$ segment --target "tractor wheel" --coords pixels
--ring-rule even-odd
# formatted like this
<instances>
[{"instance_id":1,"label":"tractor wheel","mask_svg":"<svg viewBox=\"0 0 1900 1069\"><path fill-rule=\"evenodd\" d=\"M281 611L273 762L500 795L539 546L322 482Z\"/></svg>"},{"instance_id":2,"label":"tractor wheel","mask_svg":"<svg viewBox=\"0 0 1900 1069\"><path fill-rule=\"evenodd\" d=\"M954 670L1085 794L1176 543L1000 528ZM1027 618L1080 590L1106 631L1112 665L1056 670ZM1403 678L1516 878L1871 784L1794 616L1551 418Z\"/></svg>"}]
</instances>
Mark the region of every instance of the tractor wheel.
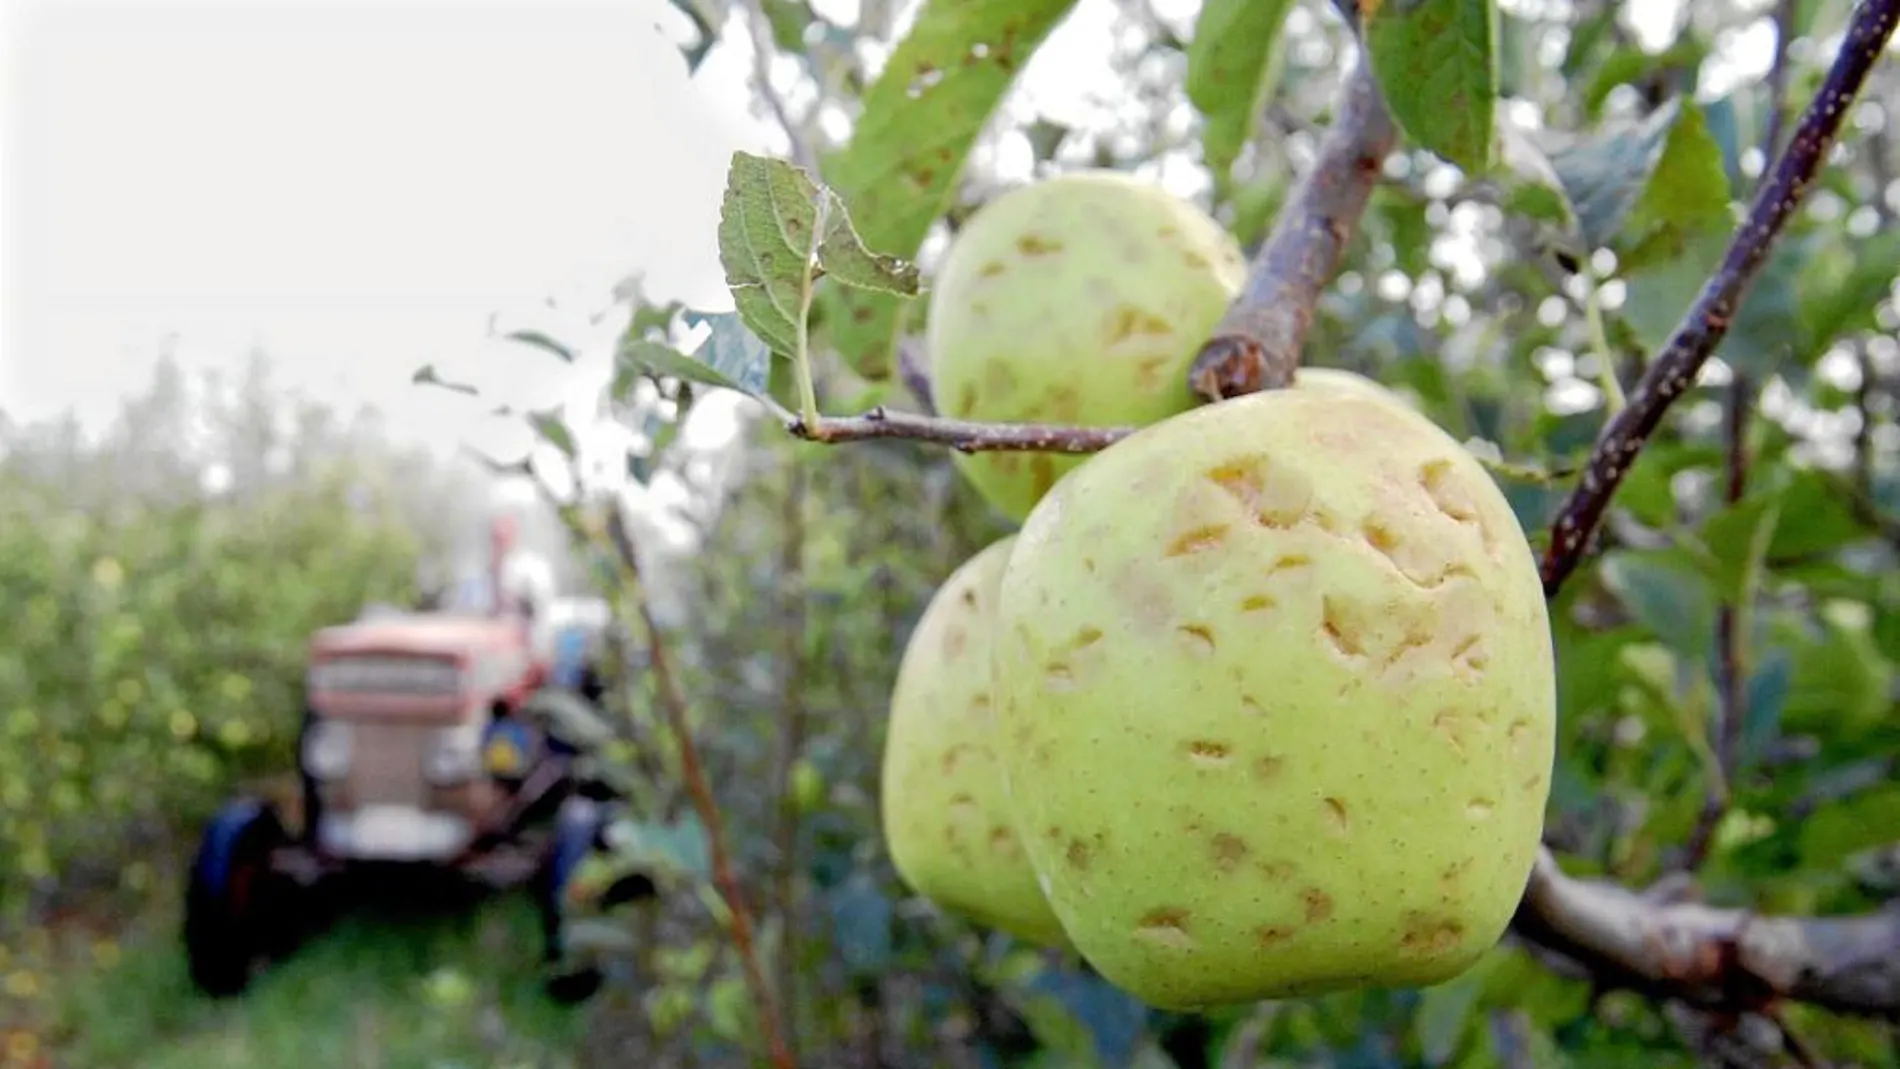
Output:
<instances>
[{"instance_id":1,"label":"tractor wheel","mask_svg":"<svg viewBox=\"0 0 1900 1069\"><path fill-rule=\"evenodd\" d=\"M184 937L192 981L204 992L217 998L238 994L248 985L253 964L259 959L279 956L289 949L293 931L288 909L295 884L271 867L271 852L291 841L273 807L255 799L244 799L227 803L209 823L189 872Z\"/></svg>"},{"instance_id":2,"label":"tractor wheel","mask_svg":"<svg viewBox=\"0 0 1900 1069\"><path fill-rule=\"evenodd\" d=\"M543 958L550 971L546 984L549 995L564 1004L585 1001L600 988L604 976L596 964L566 962L562 935L565 915L563 900L570 882L587 856L596 847L602 822L600 807L584 798L572 797L558 811L553 832L543 863L532 884L542 922Z\"/></svg>"}]
</instances>

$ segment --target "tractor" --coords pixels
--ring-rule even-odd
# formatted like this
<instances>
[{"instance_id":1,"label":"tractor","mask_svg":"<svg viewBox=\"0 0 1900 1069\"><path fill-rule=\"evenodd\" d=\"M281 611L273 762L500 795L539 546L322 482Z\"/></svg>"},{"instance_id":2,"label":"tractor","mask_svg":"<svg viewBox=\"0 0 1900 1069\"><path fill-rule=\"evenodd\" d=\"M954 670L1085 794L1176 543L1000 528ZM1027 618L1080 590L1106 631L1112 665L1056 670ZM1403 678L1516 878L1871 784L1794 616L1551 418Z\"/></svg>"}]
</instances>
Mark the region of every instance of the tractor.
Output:
<instances>
[{"instance_id":1,"label":"tractor","mask_svg":"<svg viewBox=\"0 0 1900 1069\"><path fill-rule=\"evenodd\" d=\"M542 915L545 962L559 960L564 893L578 865L597 848L615 789L589 771L588 758L610 731L598 708L599 683L590 670L605 613L570 612L549 643L537 642L528 619L511 611L385 611L319 630L309 641L297 770L301 799L295 805L253 794L229 800L208 823L188 875L183 937L192 980L206 994L225 997L245 990L258 968L285 956L314 928L325 888L347 880L372 890L402 876L443 877L474 890L531 887ZM549 979L550 992L564 998L586 997L590 978L556 975Z\"/></svg>"}]
</instances>

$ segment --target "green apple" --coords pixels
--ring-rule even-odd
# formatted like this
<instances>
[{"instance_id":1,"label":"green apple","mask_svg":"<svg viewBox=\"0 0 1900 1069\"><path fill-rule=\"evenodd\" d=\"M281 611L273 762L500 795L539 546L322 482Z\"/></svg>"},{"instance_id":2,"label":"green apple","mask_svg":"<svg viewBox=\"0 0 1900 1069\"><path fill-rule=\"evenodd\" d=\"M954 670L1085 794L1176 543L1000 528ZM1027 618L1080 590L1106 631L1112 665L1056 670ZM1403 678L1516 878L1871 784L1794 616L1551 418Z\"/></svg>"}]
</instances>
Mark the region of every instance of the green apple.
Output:
<instances>
[{"instance_id":1,"label":"green apple","mask_svg":"<svg viewBox=\"0 0 1900 1069\"><path fill-rule=\"evenodd\" d=\"M1359 390L1282 388L1212 404L1149 426L1099 453L1055 486L1023 524L1002 581L994 674L997 741L1023 841L1072 945L1108 979L1154 1006L1184 1010L1361 987L1430 985L1460 974L1500 938L1517 905L1538 848L1554 752L1555 678L1551 633L1534 556L1508 503L1476 459L1425 416Z\"/></svg>"},{"instance_id":2,"label":"green apple","mask_svg":"<svg viewBox=\"0 0 1900 1069\"><path fill-rule=\"evenodd\" d=\"M1380 398L1389 402L1417 411L1417 405L1413 400L1382 384L1361 374L1346 369L1302 366L1296 369L1293 386L1300 389L1314 388L1346 390Z\"/></svg>"},{"instance_id":3,"label":"green apple","mask_svg":"<svg viewBox=\"0 0 1900 1069\"><path fill-rule=\"evenodd\" d=\"M1061 929L1040 890L1038 879L1018 839L992 741L990 666L997 589L1014 536L994 542L957 568L933 596L908 642L893 689L881 775L881 809L885 841L896 870L910 887L949 911L1039 945L1066 946Z\"/></svg>"},{"instance_id":4,"label":"green apple","mask_svg":"<svg viewBox=\"0 0 1900 1069\"><path fill-rule=\"evenodd\" d=\"M1085 170L1009 191L980 207L956 236L932 281L926 334L936 405L945 414L966 420L1143 426L1195 406L1186 376L1193 359L1246 279L1246 258L1230 234L1197 206L1123 172ZM1038 452L957 453L954 462L990 505L1018 522L1059 477L1086 458Z\"/></svg>"}]
</instances>

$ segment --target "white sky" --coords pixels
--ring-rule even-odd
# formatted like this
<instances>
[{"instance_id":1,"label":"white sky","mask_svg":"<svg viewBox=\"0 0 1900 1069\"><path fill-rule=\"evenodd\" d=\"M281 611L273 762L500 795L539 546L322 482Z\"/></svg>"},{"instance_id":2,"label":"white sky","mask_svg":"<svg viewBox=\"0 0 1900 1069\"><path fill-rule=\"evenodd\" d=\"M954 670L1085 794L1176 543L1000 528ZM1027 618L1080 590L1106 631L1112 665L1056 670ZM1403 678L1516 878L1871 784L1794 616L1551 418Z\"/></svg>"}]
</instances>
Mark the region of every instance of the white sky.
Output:
<instances>
[{"instance_id":1,"label":"white sky","mask_svg":"<svg viewBox=\"0 0 1900 1069\"><path fill-rule=\"evenodd\" d=\"M762 148L760 128L745 115L743 56L715 55L690 84L678 50L655 26L678 17L661 0L432 2L101 3L94 0L11 0L6 8L4 314L0 319L0 402L28 418L75 406L90 425L110 417L124 388L140 386L169 334L187 365L237 368L254 342L272 354L283 380L339 400L373 402L429 437L461 435L484 405L408 383L422 362L522 404L545 405L588 386L552 359L487 337L490 316L571 336L616 280L643 266L655 295L728 308L713 242L724 163L733 147ZM550 296L570 306L561 316L542 304Z\"/></svg>"},{"instance_id":2,"label":"white sky","mask_svg":"<svg viewBox=\"0 0 1900 1069\"><path fill-rule=\"evenodd\" d=\"M600 344L612 327L586 325L616 280L644 270L650 293L711 309L730 308L714 246L720 186L731 149L770 150L777 135L749 113L750 46L736 24L690 82L676 46L659 29L685 21L663 0L206 0L6 0L0 238L0 406L17 417L40 418L73 406L90 427L111 418L124 391L141 387L169 337L186 366L237 369L254 344L272 355L281 381L343 404L373 402L422 439L445 445L473 434L501 451L527 442L479 415L496 398L527 406L588 403L602 369L574 368L488 336L490 317ZM1051 111L1104 89L1084 72L1107 48L1107 1L1092 0L1056 33L1023 80ZM408 382L423 362L485 389L481 403ZM1644 21L1667 27L1675 2L1636 4ZM1191 0L1161 4L1172 16L1194 9Z\"/></svg>"}]
</instances>

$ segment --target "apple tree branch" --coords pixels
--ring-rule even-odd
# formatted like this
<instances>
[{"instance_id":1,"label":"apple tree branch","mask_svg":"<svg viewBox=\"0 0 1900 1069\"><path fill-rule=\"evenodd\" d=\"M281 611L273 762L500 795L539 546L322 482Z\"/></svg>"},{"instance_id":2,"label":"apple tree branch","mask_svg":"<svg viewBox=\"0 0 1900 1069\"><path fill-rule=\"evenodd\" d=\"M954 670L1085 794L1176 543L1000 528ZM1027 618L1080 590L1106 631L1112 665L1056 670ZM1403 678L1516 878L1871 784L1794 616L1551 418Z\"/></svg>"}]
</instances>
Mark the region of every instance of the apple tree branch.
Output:
<instances>
[{"instance_id":1,"label":"apple tree branch","mask_svg":"<svg viewBox=\"0 0 1900 1069\"><path fill-rule=\"evenodd\" d=\"M1555 594L1581 561L1616 489L1669 408L1694 382L1702 366L1724 338L1736 312L1786 222L1800 206L1833 145L1857 95L1892 34L1900 14L1900 0L1861 0L1854 12L1840 50L1818 92L1800 118L1787 147L1756 194L1748 216L1734 236L1719 267L1635 387L1626 406L1608 421L1594 448L1579 483L1559 511L1540 567L1547 597Z\"/></svg>"},{"instance_id":2,"label":"apple tree branch","mask_svg":"<svg viewBox=\"0 0 1900 1069\"><path fill-rule=\"evenodd\" d=\"M1342 87L1334 121L1321 140L1316 159L1277 218L1273 230L1252 261L1246 283L1195 358L1189 372L1189 387L1205 402L1290 385L1323 290L1329 284L1398 135L1368 61L1363 56Z\"/></svg>"}]
</instances>

